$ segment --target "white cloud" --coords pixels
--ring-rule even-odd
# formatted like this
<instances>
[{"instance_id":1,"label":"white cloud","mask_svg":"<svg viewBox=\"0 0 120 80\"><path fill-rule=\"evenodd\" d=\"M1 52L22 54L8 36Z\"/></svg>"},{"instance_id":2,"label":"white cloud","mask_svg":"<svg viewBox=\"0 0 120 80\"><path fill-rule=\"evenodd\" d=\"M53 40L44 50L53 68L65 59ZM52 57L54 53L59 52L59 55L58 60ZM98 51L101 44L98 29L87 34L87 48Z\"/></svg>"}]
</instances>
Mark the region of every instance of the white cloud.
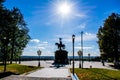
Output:
<instances>
[{"instance_id":1,"label":"white cloud","mask_svg":"<svg viewBox=\"0 0 120 80\"><path fill-rule=\"evenodd\" d=\"M39 49L43 49L42 50L46 48L42 46L40 46L36 47Z\"/></svg>"},{"instance_id":2,"label":"white cloud","mask_svg":"<svg viewBox=\"0 0 120 80\"><path fill-rule=\"evenodd\" d=\"M37 44L31 44L33 43L26 45L28 46L24 49L23 54L24 55L31 55L36 56L37 54L37 50L41 49L40 50L42 51L42 55L47 56L54 55L54 50L55 52L54 47L56 46L52 44L47 42L48 41L39 41L38 43L36 39L33 39L32 42L37 42Z\"/></svg>"},{"instance_id":3,"label":"white cloud","mask_svg":"<svg viewBox=\"0 0 120 80\"><path fill-rule=\"evenodd\" d=\"M88 46L90 47L84 47L82 48L86 50L93 49L93 46ZM77 46L76 45L75 49L81 49L81 47Z\"/></svg>"},{"instance_id":4,"label":"white cloud","mask_svg":"<svg viewBox=\"0 0 120 80\"><path fill-rule=\"evenodd\" d=\"M83 37L85 41L93 41L97 40L97 38L96 34L88 33L87 32L83 35L85 36Z\"/></svg>"},{"instance_id":5,"label":"white cloud","mask_svg":"<svg viewBox=\"0 0 120 80\"><path fill-rule=\"evenodd\" d=\"M59 35L55 35L55 38L52 40L55 42L59 42L59 38L62 38L63 43L64 41L67 42L71 42L71 38L70 40L71 36L66 34L65 34L61 34Z\"/></svg>"},{"instance_id":6,"label":"white cloud","mask_svg":"<svg viewBox=\"0 0 120 80\"><path fill-rule=\"evenodd\" d=\"M46 41L44 42L42 43L44 44L48 44L48 42Z\"/></svg>"},{"instance_id":7,"label":"white cloud","mask_svg":"<svg viewBox=\"0 0 120 80\"><path fill-rule=\"evenodd\" d=\"M32 42L39 43L41 41L38 39L33 39L29 41Z\"/></svg>"},{"instance_id":8,"label":"white cloud","mask_svg":"<svg viewBox=\"0 0 120 80\"><path fill-rule=\"evenodd\" d=\"M96 34L91 33L87 33L87 32L83 34L83 41L97 41L97 39ZM56 34L55 39L52 40L57 41L59 41L59 38L63 38L62 42L63 41L64 43L64 41L68 43L71 42L72 42L72 35L57 35ZM75 35L75 42L80 42L81 40L81 34L77 35Z\"/></svg>"},{"instance_id":9,"label":"white cloud","mask_svg":"<svg viewBox=\"0 0 120 80\"><path fill-rule=\"evenodd\" d=\"M76 13L75 16L81 18L85 18L88 17L84 14L80 13Z\"/></svg>"},{"instance_id":10,"label":"white cloud","mask_svg":"<svg viewBox=\"0 0 120 80\"><path fill-rule=\"evenodd\" d=\"M78 28L83 29L86 27L86 23L81 23L83 24L78 25Z\"/></svg>"}]
</instances>

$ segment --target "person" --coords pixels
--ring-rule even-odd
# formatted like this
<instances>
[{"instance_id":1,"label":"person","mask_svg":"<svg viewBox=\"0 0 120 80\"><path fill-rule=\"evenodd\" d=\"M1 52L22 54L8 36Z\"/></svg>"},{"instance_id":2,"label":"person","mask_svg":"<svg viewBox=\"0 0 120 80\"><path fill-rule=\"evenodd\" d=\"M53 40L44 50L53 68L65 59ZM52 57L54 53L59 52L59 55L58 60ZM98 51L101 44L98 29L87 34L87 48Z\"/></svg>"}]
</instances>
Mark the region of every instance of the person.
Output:
<instances>
[{"instance_id":1,"label":"person","mask_svg":"<svg viewBox=\"0 0 120 80\"><path fill-rule=\"evenodd\" d=\"M71 59L69 60L70 62L70 66L71 64Z\"/></svg>"},{"instance_id":2,"label":"person","mask_svg":"<svg viewBox=\"0 0 120 80\"><path fill-rule=\"evenodd\" d=\"M103 59L102 62L103 66L105 66L104 61Z\"/></svg>"}]
</instances>

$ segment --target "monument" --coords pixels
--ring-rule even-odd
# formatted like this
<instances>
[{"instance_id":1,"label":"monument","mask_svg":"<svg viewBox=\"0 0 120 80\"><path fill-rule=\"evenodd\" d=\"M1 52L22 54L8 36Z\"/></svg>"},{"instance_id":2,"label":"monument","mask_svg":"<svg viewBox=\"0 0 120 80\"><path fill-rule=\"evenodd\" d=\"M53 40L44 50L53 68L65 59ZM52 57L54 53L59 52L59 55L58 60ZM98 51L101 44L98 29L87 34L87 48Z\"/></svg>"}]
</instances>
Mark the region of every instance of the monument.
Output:
<instances>
[{"instance_id":1,"label":"monument","mask_svg":"<svg viewBox=\"0 0 120 80\"><path fill-rule=\"evenodd\" d=\"M63 44L62 43L62 38L59 38L59 43L55 43L56 46L57 44L58 50L55 51L55 59L54 64L68 64L68 53L65 49L65 45Z\"/></svg>"}]
</instances>

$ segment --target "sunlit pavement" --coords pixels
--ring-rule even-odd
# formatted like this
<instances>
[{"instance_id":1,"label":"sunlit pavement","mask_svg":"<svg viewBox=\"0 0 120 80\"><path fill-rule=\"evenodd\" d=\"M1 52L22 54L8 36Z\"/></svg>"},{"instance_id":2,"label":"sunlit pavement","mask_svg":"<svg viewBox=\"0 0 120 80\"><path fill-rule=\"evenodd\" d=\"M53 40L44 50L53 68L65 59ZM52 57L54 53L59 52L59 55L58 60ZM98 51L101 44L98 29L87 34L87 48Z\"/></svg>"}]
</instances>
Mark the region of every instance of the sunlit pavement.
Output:
<instances>
[{"instance_id":1,"label":"sunlit pavement","mask_svg":"<svg viewBox=\"0 0 120 80\"><path fill-rule=\"evenodd\" d=\"M113 68L111 67L110 66L112 63L107 63L107 62L104 63L105 64L104 67L103 64L100 62L91 61L90 63L89 61L85 61L83 62L83 68L90 68L91 67L91 68L105 68L105 69L114 69L115 71L116 69ZM79 61L75 61L75 68L79 68ZM69 68L72 68L72 64L71 65L67 65ZM71 62L71 63L73 63Z\"/></svg>"},{"instance_id":2,"label":"sunlit pavement","mask_svg":"<svg viewBox=\"0 0 120 80\"><path fill-rule=\"evenodd\" d=\"M43 68L38 70L27 75L25 76L29 77L33 77L46 78L59 78L57 79L61 78L64 78L66 80L71 80L71 76L70 78L71 75L68 67L62 66L64 67L56 66L52 65L53 61L41 61L40 65L42 65L40 66L45 68ZM32 67L34 64L34 66L38 66L38 62L36 61L24 61L26 62L22 62L21 64L26 65L31 65L32 63Z\"/></svg>"},{"instance_id":3,"label":"sunlit pavement","mask_svg":"<svg viewBox=\"0 0 120 80\"><path fill-rule=\"evenodd\" d=\"M40 77L43 78L41 77L45 78L44 77L48 78L59 77L60 78L61 77L66 78L70 77L70 74L68 69L66 68L42 68L44 69L38 70L25 76L32 77Z\"/></svg>"},{"instance_id":4,"label":"sunlit pavement","mask_svg":"<svg viewBox=\"0 0 120 80\"><path fill-rule=\"evenodd\" d=\"M48 78L58 78L56 77L63 78L70 78L70 74L71 74L69 70L70 67L71 69L73 65L71 60L71 66L70 64L68 65L63 65L59 67L52 65L53 61L41 61L41 67L45 67L41 69L31 73L25 76L29 77L33 77ZM89 67L94 68L101 68L110 69L114 69L110 67L109 64L105 62L105 66L103 66L101 62L92 62L84 61L83 64L83 68L91 68ZM38 65L38 61L25 61L20 64L27 65L31 65L31 63L33 67L33 65L36 66ZM79 61L75 61L75 68L79 68Z\"/></svg>"},{"instance_id":5,"label":"sunlit pavement","mask_svg":"<svg viewBox=\"0 0 120 80\"><path fill-rule=\"evenodd\" d=\"M88 61L84 61L83 64L83 68L90 68L90 66L93 68L102 68L109 69L113 69L116 70L108 65L110 65L110 63L105 62L105 66L103 66L101 62L97 62L93 61L89 62ZM40 64L41 62L41 67L50 68L55 66L51 64L55 61L41 61ZM38 61L22 61L21 64L24 65L34 66L38 66ZM73 65L71 60L71 64L63 66L65 68L72 68L72 64ZM75 68L79 68L79 61L75 61L75 62L74 65L75 63ZM62 67L61 66L61 68L62 68Z\"/></svg>"},{"instance_id":6,"label":"sunlit pavement","mask_svg":"<svg viewBox=\"0 0 120 80\"><path fill-rule=\"evenodd\" d=\"M71 60L71 66L70 64L68 65L55 66L51 64L55 61L41 61L40 64L41 67L45 67L41 69L39 69L36 71L34 71L26 75L27 74L23 75L18 76L20 75L13 75L5 78L2 80L71 80L72 78L71 79L71 74L69 68L72 68L73 65ZM110 65L110 63L106 63L105 61L105 66L103 66L101 62L90 62L87 61L83 62L83 68L90 68L91 65L91 68L100 68L109 69L116 70L118 69L114 69L108 65ZM22 61L21 64L23 65L34 66L38 66L38 61ZM79 68L79 61L75 61L75 68Z\"/></svg>"}]
</instances>

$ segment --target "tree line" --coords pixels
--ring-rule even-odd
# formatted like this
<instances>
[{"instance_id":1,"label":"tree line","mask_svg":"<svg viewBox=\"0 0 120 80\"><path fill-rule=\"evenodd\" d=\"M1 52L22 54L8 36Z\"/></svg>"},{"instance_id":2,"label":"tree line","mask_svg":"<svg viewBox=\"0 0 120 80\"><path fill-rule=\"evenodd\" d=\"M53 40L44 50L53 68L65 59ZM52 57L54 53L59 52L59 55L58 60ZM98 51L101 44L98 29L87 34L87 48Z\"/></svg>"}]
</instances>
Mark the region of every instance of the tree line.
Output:
<instances>
[{"instance_id":1,"label":"tree line","mask_svg":"<svg viewBox=\"0 0 120 80\"><path fill-rule=\"evenodd\" d=\"M4 65L5 63L6 65L6 61L9 60L12 65L13 58L14 59L18 59L22 54L22 52L26 46L30 39L29 33L28 35L29 29L25 26L27 26L23 16L19 9L15 7L14 6L11 10L6 8L3 4L4 0L0 0L0 60L2 60Z\"/></svg>"}]
</instances>

